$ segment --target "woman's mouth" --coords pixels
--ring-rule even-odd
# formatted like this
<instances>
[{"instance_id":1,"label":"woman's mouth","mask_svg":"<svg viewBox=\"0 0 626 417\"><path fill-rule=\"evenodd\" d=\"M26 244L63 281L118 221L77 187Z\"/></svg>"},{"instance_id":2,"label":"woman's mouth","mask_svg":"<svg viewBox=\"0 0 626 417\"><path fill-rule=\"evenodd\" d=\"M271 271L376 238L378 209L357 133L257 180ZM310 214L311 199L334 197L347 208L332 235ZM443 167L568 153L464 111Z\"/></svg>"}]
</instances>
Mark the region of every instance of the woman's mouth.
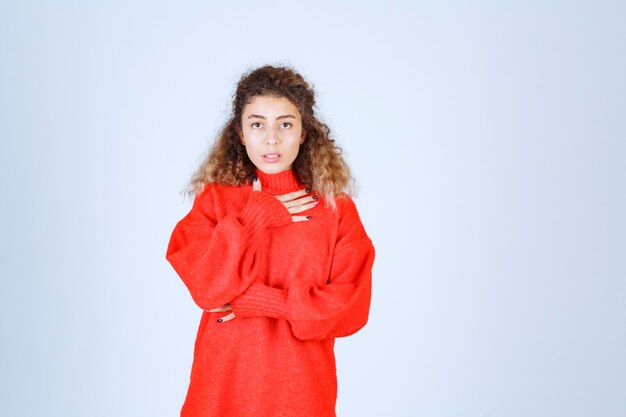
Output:
<instances>
[{"instance_id":1,"label":"woman's mouth","mask_svg":"<svg viewBox=\"0 0 626 417\"><path fill-rule=\"evenodd\" d=\"M278 153L270 153L262 155L264 161L268 163L272 163L277 162L281 159L281 155Z\"/></svg>"}]
</instances>

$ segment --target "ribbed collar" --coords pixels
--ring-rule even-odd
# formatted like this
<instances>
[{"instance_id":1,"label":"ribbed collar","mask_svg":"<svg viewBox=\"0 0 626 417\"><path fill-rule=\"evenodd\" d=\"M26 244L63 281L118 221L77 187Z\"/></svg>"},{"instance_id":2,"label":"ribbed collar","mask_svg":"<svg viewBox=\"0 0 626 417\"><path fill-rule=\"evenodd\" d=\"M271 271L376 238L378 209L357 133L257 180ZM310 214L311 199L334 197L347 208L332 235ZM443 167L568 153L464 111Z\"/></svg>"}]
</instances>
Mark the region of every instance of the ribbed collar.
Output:
<instances>
[{"instance_id":1,"label":"ribbed collar","mask_svg":"<svg viewBox=\"0 0 626 417\"><path fill-rule=\"evenodd\" d=\"M268 189L277 192L288 192L297 190L302 188L306 188L306 186L298 181L295 172L291 169L273 174L263 172L257 168L255 173L261 182L262 189L264 190Z\"/></svg>"}]
</instances>

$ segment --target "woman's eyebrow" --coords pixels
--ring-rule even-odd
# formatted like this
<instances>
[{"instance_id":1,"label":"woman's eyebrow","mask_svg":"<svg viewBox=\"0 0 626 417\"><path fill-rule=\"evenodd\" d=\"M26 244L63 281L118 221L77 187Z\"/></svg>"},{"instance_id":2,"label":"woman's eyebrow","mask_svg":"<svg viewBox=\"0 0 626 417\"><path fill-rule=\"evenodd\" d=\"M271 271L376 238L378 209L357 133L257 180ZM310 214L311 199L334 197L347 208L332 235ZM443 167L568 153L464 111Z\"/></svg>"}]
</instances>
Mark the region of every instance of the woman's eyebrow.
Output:
<instances>
[{"instance_id":1,"label":"woman's eyebrow","mask_svg":"<svg viewBox=\"0 0 626 417\"><path fill-rule=\"evenodd\" d=\"M277 121L279 119L291 118L295 119L295 116L288 114L287 115L283 115L276 117ZM266 118L266 117L259 115L251 114L253 115L248 116L248 119L253 118L267 119Z\"/></svg>"}]
</instances>

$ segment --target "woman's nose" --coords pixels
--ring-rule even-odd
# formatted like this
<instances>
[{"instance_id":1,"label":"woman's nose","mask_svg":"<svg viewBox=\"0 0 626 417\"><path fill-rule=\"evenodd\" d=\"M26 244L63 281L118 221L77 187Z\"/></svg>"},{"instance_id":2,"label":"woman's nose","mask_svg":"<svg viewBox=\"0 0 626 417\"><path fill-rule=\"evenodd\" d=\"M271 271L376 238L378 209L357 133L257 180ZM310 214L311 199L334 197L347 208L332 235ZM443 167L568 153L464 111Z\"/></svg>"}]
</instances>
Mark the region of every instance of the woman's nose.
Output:
<instances>
[{"instance_id":1,"label":"woman's nose","mask_svg":"<svg viewBox=\"0 0 626 417\"><path fill-rule=\"evenodd\" d=\"M277 136L277 132L270 130L270 131L267 138L267 142L269 145L276 144L278 143Z\"/></svg>"}]
</instances>

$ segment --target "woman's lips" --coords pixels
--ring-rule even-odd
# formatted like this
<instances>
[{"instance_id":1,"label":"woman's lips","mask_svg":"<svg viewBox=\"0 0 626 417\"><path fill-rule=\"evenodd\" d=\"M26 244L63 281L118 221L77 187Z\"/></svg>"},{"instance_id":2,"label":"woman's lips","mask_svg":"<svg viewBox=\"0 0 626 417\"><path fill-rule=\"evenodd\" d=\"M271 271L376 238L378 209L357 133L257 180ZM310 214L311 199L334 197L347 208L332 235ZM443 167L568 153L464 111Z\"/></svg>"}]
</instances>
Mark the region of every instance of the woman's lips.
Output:
<instances>
[{"instance_id":1,"label":"woman's lips","mask_svg":"<svg viewBox=\"0 0 626 417\"><path fill-rule=\"evenodd\" d=\"M262 155L264 161L268 163L273 163L277 162L281 159L281 155L277 153L270 153Z\"/></svg>"}]
</instances>

